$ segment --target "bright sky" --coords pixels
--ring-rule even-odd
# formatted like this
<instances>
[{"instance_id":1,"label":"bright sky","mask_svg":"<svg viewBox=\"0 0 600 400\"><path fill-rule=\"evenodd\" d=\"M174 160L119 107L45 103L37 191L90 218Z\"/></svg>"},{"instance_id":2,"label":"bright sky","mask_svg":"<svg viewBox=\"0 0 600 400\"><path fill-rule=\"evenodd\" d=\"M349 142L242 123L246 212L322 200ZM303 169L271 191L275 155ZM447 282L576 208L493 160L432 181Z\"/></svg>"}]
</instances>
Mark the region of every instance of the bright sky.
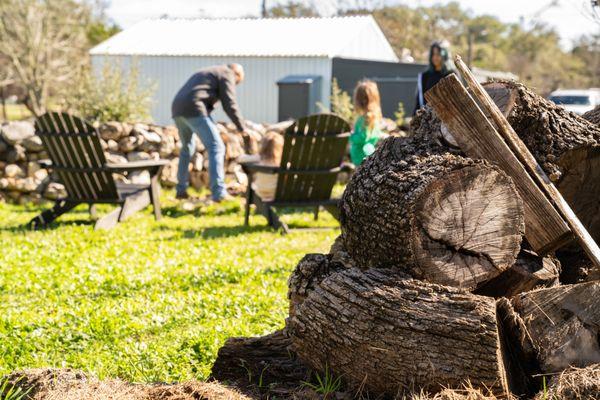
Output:
<instances>
[{"instance_id":1,"label":"bright sky","mask_svg":"<svg viewBox=\"0 0 600 400\"><path fill-rule=\"evenodd\" d=\"M597 23L590 16L590 0L458 0L461 5L476 14L489 14L494 15L506 22L516 22L523 21L527 23L536 18L556 27L561 35L564 47L570 47L572 40L583 34L595 33L600 31L600 17ZM145 18L158 17L165 15L173 17L231 17L256 16L260 13L261 0L112 0L107 14L120 25L125 28ZM335 0L312 0L322 14L331 13L339 2L348 4L353 1ZM430 5L449 2L444 0L414 0L410 1L392 0L380 0L382 4L391 4ZM277 3L277 0L268 0L267 4Z\"/></svg>"}]
</instances>

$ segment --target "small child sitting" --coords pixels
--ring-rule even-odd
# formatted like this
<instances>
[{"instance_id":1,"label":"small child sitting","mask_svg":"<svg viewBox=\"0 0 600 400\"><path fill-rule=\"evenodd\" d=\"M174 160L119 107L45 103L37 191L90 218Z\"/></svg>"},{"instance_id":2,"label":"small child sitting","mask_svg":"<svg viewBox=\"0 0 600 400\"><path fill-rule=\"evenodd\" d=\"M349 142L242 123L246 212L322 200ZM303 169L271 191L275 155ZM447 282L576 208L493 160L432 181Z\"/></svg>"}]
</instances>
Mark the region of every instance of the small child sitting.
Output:
<instances>
[{"instance_id":1,"label":"small child sitting","mask_svg":"<svg viewBox=\"0 0 600 400\"><path fill-rule=\"evenodd\" d=\"M377 144L384 136L379 127L382 117L379 91L376 83L369 80L363 80L358 83L354 92L354 104L355 110L359 116L356 121L352 135L350 137L350 151L351 161L357 166L361 164L365 158L374 152Z\"/></svg>"},{"instance_id":2,"label":"small child sitting","mask_svg":"<svg viewBox=\"0 0 600 400\"><path fill-rule=\"evenodd\" d=\"M261 165L277 167L280 165L283 149L284 140L282 135L276 132L270 131L261 139L259 153L258 155L246 155L239 158L238 161L244 163L257 163ZM270 201L274 200L277 185L278 175L261 172L256 172L253 177L252 188L257 195L264 201Z\"/></svg>"}]
</instances>

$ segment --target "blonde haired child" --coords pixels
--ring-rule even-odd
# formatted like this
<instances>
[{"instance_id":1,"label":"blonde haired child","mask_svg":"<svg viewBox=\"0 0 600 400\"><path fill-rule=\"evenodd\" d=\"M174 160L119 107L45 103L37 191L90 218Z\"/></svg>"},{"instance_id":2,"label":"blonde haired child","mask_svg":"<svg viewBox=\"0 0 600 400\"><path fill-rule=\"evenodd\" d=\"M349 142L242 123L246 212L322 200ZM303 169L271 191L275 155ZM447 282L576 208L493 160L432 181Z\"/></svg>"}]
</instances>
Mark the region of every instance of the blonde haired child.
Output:
<instances>
[{"instance_id":1,"label":"blonde haired child","mask_svg":"<svg viewBox=\"0 0 600 400\"><path fill-rule=\"evenodd\" d=\"M354 104L355 110L358 115L353 132L350 138L350 153L352 162L356 165L361 164L365 158L374 152L377 143L383 136L379 126L382 116L379 91L376 83L369 80L362 80L357 85L354 91Z\"/></svg>"},{"instance_id":2,"label":"blonde haired child","mask_svg":"<svg viewBox=\"0 0 600 400\"><path fill-rule=\"evenodd\" d=\"M277 167L280 165L284 142L283 136L279 133L272 131L265 134L260 143L259 155L248 155L240 157L238 161L243 163L246 162L258 163L262 165ZM253 175L252 190L264 201L269 201L274 200L277 185L278 175L269 173L258 172Z\"/></svg>"}]
</instances>

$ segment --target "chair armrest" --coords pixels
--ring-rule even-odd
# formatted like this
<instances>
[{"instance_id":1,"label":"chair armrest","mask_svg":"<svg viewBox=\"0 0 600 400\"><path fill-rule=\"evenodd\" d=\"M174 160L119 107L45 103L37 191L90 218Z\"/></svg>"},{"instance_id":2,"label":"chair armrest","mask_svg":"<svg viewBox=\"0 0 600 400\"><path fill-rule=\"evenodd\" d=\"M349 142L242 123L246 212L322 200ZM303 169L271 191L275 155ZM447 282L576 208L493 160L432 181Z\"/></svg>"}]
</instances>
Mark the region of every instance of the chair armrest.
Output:
<instances>
[{"instance_id":1,"label":"chair armrest","mask_svg":"<svg viewBox=\"0 0 600 400\"><path fill-rule=\"evenodd\" d=\"M147 170L162 167L169 164L169 160L164 160L146 160L134 161L126 163L114 163L105 165L105 169L111 172L124 172L140 170Z\"/></svg>"},{"instance_id":2,"label":"chair armrest","mask_svg":"<svg viewBox=\"0 0 600 400\"><path fill-rule=\"evenodd\" d=\"M341 166L340 165L340 169L342 172L346 172L350 173L355 171L356 170L356 166L352 163L348 162L343 162Z\"/></svg>"},{"instance_id":3,"label":"chair armrest","mask_svg":"<svg viewBox=\"0 0 600 400\"><path fill-rule=\"evenodd\" d=\"M280 172L280 168L277 166L269 166L251 162L245 162L247 163L242 163L240 164L246 173L253 173L260 172L274 174Z\"/></svg>"}]
</instances>

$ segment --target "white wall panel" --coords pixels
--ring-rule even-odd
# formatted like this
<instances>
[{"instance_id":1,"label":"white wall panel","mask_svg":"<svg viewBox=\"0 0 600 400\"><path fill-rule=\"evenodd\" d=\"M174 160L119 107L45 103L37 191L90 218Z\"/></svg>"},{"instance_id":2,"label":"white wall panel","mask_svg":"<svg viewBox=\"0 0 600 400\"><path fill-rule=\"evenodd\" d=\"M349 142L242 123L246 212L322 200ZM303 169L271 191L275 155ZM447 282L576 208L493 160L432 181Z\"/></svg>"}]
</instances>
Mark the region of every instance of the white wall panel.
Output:
<instances>
[{"instance_id":1,"label":"white wall panel","mask_svg":"<svg viewBox=\"0 0 600 400\"><path fill-rule=\"evenodd\" d=\"M152 112L154 121L161 124L168 124L172 123L170 110L173 97L186 80L197 70L207 66L237 62L244 66L246 73L246 79L237 89L237 97L243 116L248 119L257 122L276 122L278 107L278 90L276 82L285 76L292 74L313 74L322 76L322 102L328 107L331 78L331 59L324 57L213 57L191 56L136 56L135 60L140 70L140 79L153 81L157 85ZM120 65L124 70L128 70L132 56L114 56L92 55L94 67L100 69L104 60ZM213 116L218 120L228 120L219 105Z\"/></svg>"}]
</instances>

